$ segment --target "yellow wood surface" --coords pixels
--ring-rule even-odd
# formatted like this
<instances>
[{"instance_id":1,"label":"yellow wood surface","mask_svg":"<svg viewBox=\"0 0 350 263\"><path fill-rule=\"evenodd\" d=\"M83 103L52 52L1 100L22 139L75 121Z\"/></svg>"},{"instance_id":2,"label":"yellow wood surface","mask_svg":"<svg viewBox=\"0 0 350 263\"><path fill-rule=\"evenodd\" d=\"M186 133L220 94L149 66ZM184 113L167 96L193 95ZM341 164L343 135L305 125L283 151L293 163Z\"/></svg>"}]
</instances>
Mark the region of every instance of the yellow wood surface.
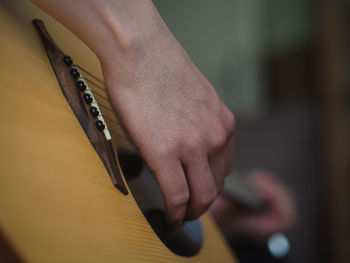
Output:
<instances>
[{"instance_id":1,"label":"yellow wood surface","mask_svg":"<svg viewBox=\"0 0 350 263\"><path fill-rule=\"evenodd\" d=\"M17 1L1 1L0 6L0 76L0 119L1 123L0 138L0 229L24 262L202 262L235 262L230 250L208 215L203 216L204 242L201 252L194 257L186 258L175 255L167 249L154 233L140 211L131 194L124 196L113 187L103 165L72 112L61 91L37 33L30 22L34 17L43 19L55 41L67 54L71 54L78 63L101 77L100 66L91 51L66 29L28 2Z\"/></svg>"}]
</instances>

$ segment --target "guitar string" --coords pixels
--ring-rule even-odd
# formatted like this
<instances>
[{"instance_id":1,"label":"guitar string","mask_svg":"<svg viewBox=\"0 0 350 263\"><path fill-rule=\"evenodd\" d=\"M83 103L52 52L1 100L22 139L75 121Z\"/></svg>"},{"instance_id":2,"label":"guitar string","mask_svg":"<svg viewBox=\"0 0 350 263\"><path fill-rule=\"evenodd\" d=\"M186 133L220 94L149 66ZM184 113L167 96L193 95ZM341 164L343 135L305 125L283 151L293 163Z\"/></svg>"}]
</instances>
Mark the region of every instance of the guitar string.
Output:
<instances>
[{"instance_id":1,"label":"guitar string","mask_svg":"<svg viewBox=\"0 0 350 263\"><path fill-rule=\"evenodd\" d=\"M115 116L115 113L113 109L111 107L110 102L108 96L104 87L102 87L91 80L85 77L84 78L84 79L94 86L98 88L106 94L106 97L94 91L94 95L103 99L107 101L107 104L105 104L100 101L98 105L100 106L98 107L105 109L109 111ZM117 131L113 129L109 128L110 132L114 134L127 140L128 140L128 137L124 134L124 130L121 124L116 117L115 118L115 119L108 117L105 113L102 117L110 121L111 126L115 125L123 132L120 135L120 131ZM101 83L105 86L104 82L82 67L78 65L74 64L74 66L75 66L85 73Z\"/></svg>"},{"instance_id":2,"label":"guitar string","mask_svg":"<svg viewBox=\"0 0 350 263\"><path fill-rule=\"evenodd\" d=\"M102 91L103 94L99 94L98 92L94 92L97 94L101 97L104 98L104 99L109 101L109 98L108 93L107 93L105 88L99 85L92 81L88 78L84 77L84 81L85 80L89 83L96 87L101 91Z\"/></svg>"},{"instance_id":3,"label":"guitar string","mask_svg":"<svg viewBox=\"0 0 350 263\"><path fill-rule=\"evenodd\" d=\"M87 78L85 78L88 82L92 84L104 92L105 92L105 88L104 88L100 86L94 82Z\"/></svg>"},{"instance_id":4,"label":"guitar string","mask_svg":"<svg viewBox=\"0 0 350 263\"><path fill-rule=\"evenodd\" d=\"M99 104L100 108L103 108L109 111L114 114L114 111L110 108L102 104Z\"/></svg>"},{"instance_id":5,"label":"guitar string","mask_svg":"<svg viewBox=\"0 0 350 263\"><path fill-rule=\"evenodd\" d=\"M73 65L78 68L93 78L101 83L104 87L101 86L97 84L88 78L84 77L85 80L102 91L103 92L105 96L102 95L97 92L94 92L94 96L95 95L104 99L109 103L110 103L109 97L105 87L105 82L101 80L97 77L82 67L76 64ZM110 111L115 115L114 110L102 104L101 105L102 107Z\"/></svg>"},{"instance_id":6,"label":"guitar string","mask_svg":"<svg viewBox=\"0 0 350 263\"><path fill-rule=\"evenodd\" d=\"M107 98L100 94L96 92L94 92L94 96L99 97L107 101L108 102L109 102L108 98Z\"/></svg>"},{"instance_id":7,"label":"guitar string","mask_svg":"<svg viewBox=\"0 0 350 263\"><path fill-rule=\"evenodd\" d=\"M91 80L85 77L84 79L88 82L94 86L98 88L105 93L106 96L104 96L96 92L94 92L94 95L98 97L102 98L108 102L109 105L109 98L105 88L105 82L97 77L81 66L76 64L73 65L78 68L85 73L96 80L101 83L104 87L101 86L97 84ZM100 102L99 105L100 107L105 109L113 113L113 115L115 114L113 109L109 107L110 105L107 106ZM115 124L119 126L120 126L120 122L117 120L115 120L106 116L103 117L107 119L108 119Z\"/></svg>"},{"instance_id":8,"label":"guitar string","mask_svg":"<svg viewBox=\"0 0 350 263\"><path fill-rule=\"evenodd\" d=\"M105 96L104 96L96 92L93 93L98 97L102 98L107 101L108 104L105 104L100 101L99 104L100 107L105 109L109 111L115 116L114 110L111 107L110 102L105 88L105 82L100 79L81 66L76 64L73 65L78 68L85 73L97 81L101 83L104 87L102 87L89 79L87 78L83 78L85 79L94 86L98 88L107 95ZM109 117L104 114L104 118L108 119L112 125L116 125L120 130L124 130L121 124L117 119L113 119ZM111 132L123 138L128 140L128 138L125 134L124 131L122 136L120 133L114 130L110 129L109 129Z\"/></svg>"},{"instance_id":9,"label":"guitar string","mask_svg":"<svg viewBox=\"0 0 350 263\"><path fill-rule=\"evenodd\" d=\"M103 85L105 85L105 82L97 77L81 66L76 64L71 65L74 66L78 68L82 71L89 75L93 78L99 82Z\"/></svg>"},{"instance_id":10,"label":"guitar string","mask_svg":"<svg viewBox=\"0 0 350 263\"><path fill-rule=\"evenodd\" d=\"M82 67L78 65L74 65L84 72L99 82L105 87L105 82L101 80L88 71ZM85 78L87 81L93 85L98 88L105 93L106 93L106 89L98 85L92 81L86 78ZM130 142L128 138L123 135L122 135L117 132L110 129L110 132L115 135L122 138L128 140L126 141ZM99 105L100 107L110 111L114 114L115 114L113 109L109 108L110 104L108 106L101 103L99 103ZM119 126L119 128L123 129L120 124L120 123L106 116L103 117L107 119L108 119L114 124L118 126ZM107 98L95 92L95 94L97 94L102 98L108 101L109 103L108 94L106 94ZM197 233L197 231L193 231L196 233ZM197 229L193 229L191 230L195 230Z\"/></svg>"},{"instance_id":11,"label":"guitar string","mask_svg":"<svg viewBox=\"0 0 350 263\"><path fill-rule=\"evenodd\" d=\"M111 124L116 125L119 129L123 129L122 128L121 124L116 117L113 118L108 116L107 114L103 114L103 118L108 119ZM103 101L99 101L98 104L101 109L104 109L110 112L114 116L115 114L113 110L113 109L110 108L110 106L103 103L101 102ZM103 98L102 96L98 96L98 94L94 93L95 96ZM120 134L120 132L114 131L111 128L110 130L112 131Z\"/></svg>"},{"instance_id":12,"label":"guitar string","mask_svg":"<svg viewBox=\"0 0 350 263\"><path fill-rule=\"evenodd\" d=\"M107 106L103 104L101 102L100 105L101 107L106 109L107 110L108 110L114 114L115 114L113 109L109 107L107 107L110 106L110 102L109 97L105 89L105 88L102 87L95 83L89 79L85 77L84 78L85 80L94 86L98 88L106 94L106 96L104 96L96 92L94 92L94 96L95 95L101 98L102 98L107 101L108 104L109 105ZM89 75L93 76L90 72Z\"/></svg>"},{"instance_id":13,"label":"guitar string","mask_svg":"<svg viewBox=\"0 0 350 263\"><path fill-rule=\"evenodd\" d=\"M105 82L101 80L88 71L82 67L78 65L74 65L84 72L99 82L105 87ZM104 88L100 86L88 79L85 79L88 81L93 85L98 88L102 91L106 93L106 91L105 88ZM129 140L127 137L123 136L116 132L112 130L110 130L112 134L117 135L115 136L121 137L129 142ZM119 122L117 122L105 116L103 117L110 120L111 120L112 123L117 125L118 126L122 129L123 129ZM110 104L108 106L101 104L98 105L110 111L114 114L114 110L108 107ZM99 94L100 96L109 102L109 99L104 97L103 96ZM97 94L99 93L94 92ZM106 94L107 96L108 98L108 95ZM196 230L195 232L197 232Z\"/></svg>"}]
</instances>

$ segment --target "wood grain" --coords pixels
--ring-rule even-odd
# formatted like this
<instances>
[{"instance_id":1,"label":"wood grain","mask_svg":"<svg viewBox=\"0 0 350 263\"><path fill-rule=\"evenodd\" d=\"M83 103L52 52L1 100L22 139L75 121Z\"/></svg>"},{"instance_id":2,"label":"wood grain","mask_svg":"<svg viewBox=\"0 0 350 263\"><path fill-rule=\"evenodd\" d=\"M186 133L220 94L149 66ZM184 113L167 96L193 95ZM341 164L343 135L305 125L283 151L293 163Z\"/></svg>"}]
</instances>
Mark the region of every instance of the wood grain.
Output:
<instances>
[{"instance_id":1,"label":"wood grain","mask_svg":"<svg viewBox=\"0 0 350 263\"><path fill-rule=\"evenodd\" d=\"M78 122L61 91L38 36L30 22L34 16L43 19L50 32L55 32L54 39L66 53L74 54L76 62L96 74L100 75L100 68L95 56L73 35L63 27L26 1L2 1L0 5L0 34L7 37L0 38L0 67L1 77L0 116L1 120L0 153L0 226L4 234L20 257L26 262L193 262L235 262L231 252L209 216L203 216L204 241L202 250L196 256L189 258L179 257L168 250L154 233L139 209L132 195L125 196L114 188L106 174L106 170ZM126 143L115 139L115 145Z\"/></svg>"},{"instance_id":2,"label":"wood grain","mask_svg":"<svg viewBox=\"0 0 350 263\"><path fill-rule=\"evenodd\" d=\"M109 174L114 185L124 194L128 194L128 191L117 166L115 154L111 143L107 140L102 132L98 131L95 125L95 120L89 113L89 107L84 103L81 92L75 87L75 82L70 73L71 68L66 66L63 61L65 55L54 42L47 31L42 21L34 18L33 23L39 34L44 46L52 67L63 93L85 132L94 148L104 164Z\"/></svg>"}]
</instances>

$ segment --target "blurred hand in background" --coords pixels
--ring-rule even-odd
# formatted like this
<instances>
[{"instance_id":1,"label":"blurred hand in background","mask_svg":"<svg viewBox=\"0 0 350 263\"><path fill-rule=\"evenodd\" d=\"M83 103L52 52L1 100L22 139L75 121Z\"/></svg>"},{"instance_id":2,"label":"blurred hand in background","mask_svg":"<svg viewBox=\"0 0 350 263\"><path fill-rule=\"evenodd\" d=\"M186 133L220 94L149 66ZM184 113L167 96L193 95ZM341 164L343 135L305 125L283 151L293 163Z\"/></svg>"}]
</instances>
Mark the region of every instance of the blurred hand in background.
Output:
<instances>
[{"instance_id":1,"label":"blurred hand in background","mask_svg":"<svg viewBox=\"0 0 350 263\"><path fill-rule=\"evenodd\" d=\"M296 218L296 209L291 195L285 186L274 176L267 172L257 171L248 174L248 183L256 192L259 197L267 203L267 207L261 211L257 212L245 209L242 208L225 197L221 196L214 202L210 209L210 212L221 227L229 236L240 238L249 239L256 241L265 241L274 233L286 231L292 227Z\"/></svg>"}]
</instances>

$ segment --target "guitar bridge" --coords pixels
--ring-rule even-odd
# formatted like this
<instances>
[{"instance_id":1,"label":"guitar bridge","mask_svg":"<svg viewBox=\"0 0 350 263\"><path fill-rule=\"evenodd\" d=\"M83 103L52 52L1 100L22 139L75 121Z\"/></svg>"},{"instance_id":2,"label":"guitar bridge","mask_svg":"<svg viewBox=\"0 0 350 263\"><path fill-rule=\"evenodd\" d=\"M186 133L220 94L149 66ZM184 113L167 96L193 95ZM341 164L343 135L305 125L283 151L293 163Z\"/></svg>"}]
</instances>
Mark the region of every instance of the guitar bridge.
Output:
<instances>
[{"instance_id":1,"label":"guitar bridge","mask_svg":"<svg viewBox=\"0 0 350 263\"><path fill-rule=\"evenodd\" d=\"M120 190L124 195L128 194L127 188L124 182L118 167L114 149L111 142L111 136L98 104L88 84L83 77L79 67L73 64L73 60L64 54L54 42L47 31L42 21L35 19L33 23L39 34L59 84L64 95L87 136L103 163L108 172L111 179L116 188Z\"/></svg>"}]
</instances>

